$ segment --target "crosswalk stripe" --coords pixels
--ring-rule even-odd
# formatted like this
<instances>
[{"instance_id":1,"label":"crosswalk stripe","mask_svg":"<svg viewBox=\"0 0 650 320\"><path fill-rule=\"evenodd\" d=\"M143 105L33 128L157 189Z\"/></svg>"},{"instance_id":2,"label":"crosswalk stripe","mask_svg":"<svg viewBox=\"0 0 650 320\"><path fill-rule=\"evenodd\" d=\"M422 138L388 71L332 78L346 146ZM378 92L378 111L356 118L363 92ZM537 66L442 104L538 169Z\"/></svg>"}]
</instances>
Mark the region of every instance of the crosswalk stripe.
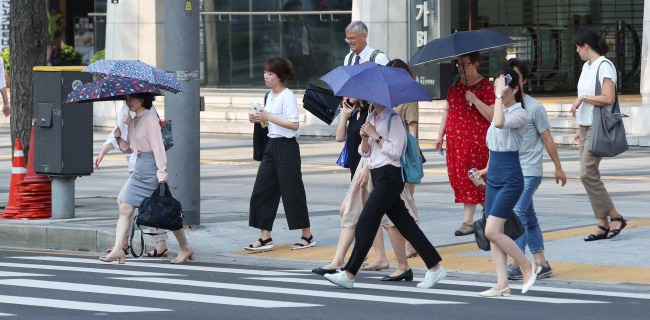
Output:
<instances>
[{"instance_id":1,"label":"crosswalk stripe","mask_svg":"<svg viewBox=\"0 0 650 320\"><path fill-rule=\"evenodd\" d=\"M36 277L49 276L53 276L51 275L41 274L37 274L18 272L0 271L0 277Z\"/></svg>"},{"instance_id":2,"label":"crosswalk stripe","mask_svg":"<svg viewBox=\"0 0 650 320\"><path fill-rule=\"evenodd\" d=\"M89 268L66 266L49 265L31 264L9 263L0 263L0 266L4 267L21 268L36 269L55 270L66 271L85 272L89 273L112 274L120 275L141 276L184 276L179 274L159 273L147 272L127 270L128 269L111 269Z\"/></svg>"},{"instance_id":3,"label":"crosswalk stripe","mask_svg":"<svg viewBox=\"0 0 650 320\"><path fill-rule=\"evenodd\" d=\"M201 266L181 265L146 263L132 262L134 260L127 260L127 265L132 266L145 267L163 269L198 271L215 272L219 273L242 274L257 276L302 276L302 274L274 271L270 271L246 269L212 267ZM60 262L66 262L90 264L99 264L108 265L108 264L99 260L78 258L52 257L48 257L32 256L28 257L24 256L11 257L11 258L18 259L34 260Z\"/></svg>"},{"instance_id":4,"label":"crosswalk stripe","mask_svg":"<svg viewBox=\"0 0 650 320\"><path fill-rule=\"evenodd\" d=\"M143 307L96 303L82 302L67 300L50 299L16 296L0 295L0 303L41 307L49 307L54 308L75 310L92 311L97 311L113 313L141 312L164 311L174 311L169 309L164 309Z\"/></svg>"},{"instance_id":5,"label":"crosswalk stripe","mask_svg":"<svg viewBox=\"0 0 650 320\"><path fill-rule=\"evenodd\" d=\"M586 295L610 297L630 298L641 299L650 299L650 294L631 293L608 291L587 290L581 289L536 286L531 291L558 293L564 293ZM452 280L443 280L439 283L457 285L487 287L491 287L495 284L484 282L476 282ZM521 289L522 286L518 284L511 284L509 288L516 289Z\"/></svg>"},{"instance_id":6,"label":"crosswalk stripe","mask_svg":"<svg viewBox=\"0 0 650 320\"><path fill-rule=\"evenodd\" d=\"M358 288L373 289L391 291L416 293L429 294L435 294L476 298L480 298L477 292L442 289L421 289L417 288L388 285L384 285L361 283L355 283L353 287ZM512 295L509 297L505 297L502 299L517 301L538 302L542 303L565 304L594 304L607 303L609 302L586 300L567 299L557 298L538 297L532 296ZM256 280L271 281L318 285L332 286L334 285L325 280L302 279L288 278L249 278L247 279Z\"/></svg>"},{"instance_id":7,"label":"crosswalk stripe","mask_svg":"<svg viewBox=\"0 0 650 320\"><path fill-rule=\"evenodd\" d=\"M17 316L14 314L0 313L0 316Z\"/></svg>"},{"instance_id":8,"label":"crosswalk stripe","mask_svg":"<svg viewBox=\"0 0 650 320\"><path fill-rule=\"evenodd\" d=\"M323 305L269 300L240 298L224 296L177 292L119 287L62 282L25 279L11 279L7 280L0 280L0 285L16 286L23 287L69 291L102 294L125 296L131 296L141 298L149 298L180 301L196 302L213 304L268 308L293 307L306 307L321 306Z\"/></svg>"},{"instance_id":9,"label":"crosswalk stripe","mask_svg":"<svg viewBox=\"0 0 650 320\"><path fill-rule=\"evenodd\" d=\"M306 296L322 298L342 299L403 304L417 305L428 304L465 304L461 302L407 298L393 297L363 294L347 293L336 291L325 291L311 290L250 285L187 280L159 278L136 279L128 278L113 278L115 279L131 281L152 282L150 281L168 284L197 287L237 290L272 293L277 294L284 294Z\"/></svg>"}]
</instances>

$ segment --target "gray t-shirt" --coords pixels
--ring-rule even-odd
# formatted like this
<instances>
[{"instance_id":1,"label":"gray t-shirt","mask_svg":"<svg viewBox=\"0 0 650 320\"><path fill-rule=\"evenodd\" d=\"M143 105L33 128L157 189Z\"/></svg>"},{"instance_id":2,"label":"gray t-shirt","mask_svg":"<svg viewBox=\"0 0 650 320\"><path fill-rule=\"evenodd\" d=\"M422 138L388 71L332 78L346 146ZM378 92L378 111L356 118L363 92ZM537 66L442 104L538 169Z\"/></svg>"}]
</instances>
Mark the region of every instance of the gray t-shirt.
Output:
<instances>
[{"instance_id":1,"label":"gray t-shirt","mask_svg":"<svg viewBox=\"0 0 650 320\"><path fill-rule=\"evenodd\" d=\"M541 134L552 128L548 120L547 114L545 109L541 103L527 94L524 99L524 104L528 114L528 121L526 127L526 131L522 141L521 147L519 151L520 162L524 176L543 176L543 162L542 164L544 146L541 138Z\"/></svg>"}]
</instances>

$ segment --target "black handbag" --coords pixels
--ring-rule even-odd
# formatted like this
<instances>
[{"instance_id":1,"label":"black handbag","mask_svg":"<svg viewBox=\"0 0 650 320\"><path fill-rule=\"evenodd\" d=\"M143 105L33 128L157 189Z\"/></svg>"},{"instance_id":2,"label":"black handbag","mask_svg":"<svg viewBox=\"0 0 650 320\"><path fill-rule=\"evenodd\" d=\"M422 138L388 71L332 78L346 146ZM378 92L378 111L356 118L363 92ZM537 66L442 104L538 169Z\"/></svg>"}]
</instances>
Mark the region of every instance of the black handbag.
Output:
<instances>
[{"instance_id":1,"label":"black handbag","mask_svg":"<svg viewBox=\"0 0 650 320\"><path fill-rule=\"evenodd\" d=\"M303 108L308 111L321 120L329 125L340 112L340 104L343 98L335 96L330 87L323 81L319 80L310 83L305 91L303 98Z\"/></svg>"},{"instance_id":2,"label":"black handbag","mask_svg":"<svg viewBox=\"0 0 650 320\"><path fill-rule=\"evenodd\" d=\"M513 211L512 213L505 223L504 230L504 234L511 238L511 239L515 240L521 236L525 230L523 225L517 216ZM475 240L479 248L485 251L490 251L491 249L490 243L485 234L486 218L484 215L482 218L477 220L473 223L475 231Z\"/></svg>"},{"instance_id":3,"label":"black handbag","mask_svg":"<svg viewBox=\"0 0 650 320\"><path fill-rule=\"evenodd\" d=\"M144 243L143 234L156 235L155 233L150 233L142 231L141 226L145 226L150 227L175 231L183 228L183 213L181 204L178 200L174 199L166 183L159 183L158 187L151 196L143 199L138 210L138 214L135 219L131 234L131 244L133 240L136 224L141 233L141 243L142 247L140 251L140 255L135 254L132 243L131 247L131 252L134 257L140 257L144 250Z\"/></svg>"}]
</instances>

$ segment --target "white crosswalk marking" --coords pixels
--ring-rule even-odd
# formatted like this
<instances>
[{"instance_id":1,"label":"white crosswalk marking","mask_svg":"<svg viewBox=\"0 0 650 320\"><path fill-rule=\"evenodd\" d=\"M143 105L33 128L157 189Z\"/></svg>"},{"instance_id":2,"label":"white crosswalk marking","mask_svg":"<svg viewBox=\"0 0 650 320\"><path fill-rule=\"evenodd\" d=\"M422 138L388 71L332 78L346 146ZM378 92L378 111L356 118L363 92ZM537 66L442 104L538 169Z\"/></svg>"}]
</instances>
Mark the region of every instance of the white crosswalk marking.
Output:
<instances>
[{"instance_id":1,"label":"white crosswalk marking","mask_svg":"<svg viewBox=\"0 0 650 320\"><path fill-rule=\"evenodd\" d=\"M540 292L563 293L598 296L643 299L650 299L650 294L632 293L609 291L588 290L568 288L561 288L540 286L536 286L530 290ZM494 283L450 280L442 280L440 283L456 285L490 287L494 286ZM518 284L511 284L509 288L516 289L521 289L522 286Z\"/></svg>"},{"instance_id":2,"label":"white crosswalk marking","mask_svg":"<svg viewBox=\"0 0 650 320\"><path fill-rule=\"evenodd\" d=\"M133 260L127 260L127 265L133 266L164 269L181 270L198 271L213 272L235 274L243 274L255 276L304 276L304 274L293 273L274 271L269 271L248 269L228 268L183 265L159 264L137 262L133 262ZM53 257L29 256L19 256L17 257L9 257L15 259L20 259L59 262L65 262L89 264L97 264L110 265L99 260L78 258Z\"/></svg>"},{"instance_id":3,"label":"white crosswalk marking","mask_svg":"<svg viewBox=\"0 0 650 320\"><path fill-rule=\"evenodd\" d=\"M265 292L279 294L284 294L336 299L341 299L391 303L417 305L424 304L465 304L461 302L434 300L428 300L412 298L405 298L374 295L350 293L330 291L323 291L299 289L272 287L253 285L246 285L226 283L199 281L158 278L135 279L131 278L114 278L121 280L149 282L158 282L168 284L187 286L249 291L258 292Z\"/></svg>"},{"instance_id":4,"label":"white crosswalk marking","mask_svg":"<svg viewBox=\"0 0 650 320\"><path fill-rule=\"evenodd\" d=\"M41 274L37 274L18 272L0 271L0 277L34 277L53 276L51 275Z\"/></svg>"},{"instance_id":5,"label":"white crosswalk marking","mask_svg":"<svg viewBox=\"0 0 650 320\"><path fill-rule=\"evenodd\" d=\"M422 289L410 287L405 287L389 285L372 284L362 283L355 283L354 288L360 288L373 289L389 291L408 292L414 293L431 294L480 298L477 292L453 290L441 289ZM514 295L502 298L507 300L520 301L537 302L559 304L592 304L609 303L607 302L587 300L565 299L557 298L537 297L528 295L524 296L520 295ZM335 286L328 281L324 280L301 279L291 278L248 278L254 280L276 281L276 282L305 284L329 286Z\"/></svg>"},{"instance_id":6,"label":"white crosswalk marking","mask_svg":"<svg viewBox=\"0 0 650 320\"><path fill-rule=\"evenodd\" d=\"M9 280L0 280L0 285L16 286L23 287L81 292L114 295L161 299L179 301L197 302L213 304L266 308L297 307L304 307L323 306L317 304L297 303L281 301L240 298L224 296L177 292L117 287L63 282L34 280L26 279L11 279Z\"/></svg>"},{"instance_id":7,"label":"white crosswalk marking","mask_svg":"<svg viewBox=\"0 0 650 320\"><path fill-rule=\"evenodd\" d=\"M0 304L4 303L9 304L44 307L64 309L90 311L100 311L114 313L141 312L164 311L172 311L174 310L142 307L107 304L95 303L72 301L68 300L48 299L37 298L16 296L0 295Z\"/></svg>"},{"instance_id":8,"label":"white crosswalk marking","mask_svg":"<svg viewBox=\"0 0 650 320\"><path fill-rule=\"evenodd\" d=\"M149 272L135 271L124 269L117 270L115 269L86 268L79 267L65 266L50 265L30 264L8 263L0 263L0 266L4 267L19 268L37 269L54 270L66 271L85 272L92 273L109 274L118 275L141 276L153 276L157 277L164 276L182 276L184 275L165 273L157 273Z\"/></svg>"},{"instance_id":9,"label":"white crosswalk marking","mask_svg":"<svg viewBox=\"0 0 650 320\"><path fill-rule=\"evenodd\" d=\"M0 313L0 316L17 316L14 314Z\"/></svg>"}]
</instances>

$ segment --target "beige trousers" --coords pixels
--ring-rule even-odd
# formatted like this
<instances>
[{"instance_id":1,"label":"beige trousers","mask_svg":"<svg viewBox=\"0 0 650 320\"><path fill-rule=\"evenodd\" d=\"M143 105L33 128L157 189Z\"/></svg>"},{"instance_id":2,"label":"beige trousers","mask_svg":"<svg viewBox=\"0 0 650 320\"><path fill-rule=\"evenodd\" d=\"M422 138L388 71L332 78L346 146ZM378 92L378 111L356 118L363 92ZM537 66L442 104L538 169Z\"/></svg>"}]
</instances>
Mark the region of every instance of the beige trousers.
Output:
<instances>
[{"instance_id":1,"label":"beige trousers","mask_svg":"<svg viewBox=\"0 0 650 320\"><path fill-rule=\"evenodd\" d=\"M615 207L603 183L600 178L599 165L602 158L594 155L588 150L589 141L591 132L591 126L581 126L580 127L579 151L580 161L580 178L590 200L595 217L599 219L608 217L608 212Z\"/></svg>"}]
</instances>

